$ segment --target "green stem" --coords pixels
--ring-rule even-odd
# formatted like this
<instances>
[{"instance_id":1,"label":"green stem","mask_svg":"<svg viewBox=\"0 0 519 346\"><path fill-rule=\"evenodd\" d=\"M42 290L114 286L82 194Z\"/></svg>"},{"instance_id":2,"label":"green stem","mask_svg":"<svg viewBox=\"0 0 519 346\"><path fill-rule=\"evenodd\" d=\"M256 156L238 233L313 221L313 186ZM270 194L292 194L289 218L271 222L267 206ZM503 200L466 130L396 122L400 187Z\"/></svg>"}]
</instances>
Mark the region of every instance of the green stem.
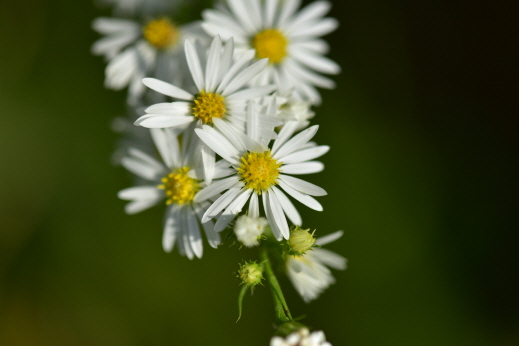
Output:
<instances>
[{"instance_id":1,"label":"green stem","mask_svg":"<svg viewBox=\"0 0 519 346\"><path fill-rule=\"evenodd\" d=\"M274 302L275 307L276 321L277 324L281 324L293 320L289 310L278 281L274 274L270 261L268 254L268 249L264 246L260 249L262 262L265 270L266 277L270 287Z\"/></svg>"}]
</instances>

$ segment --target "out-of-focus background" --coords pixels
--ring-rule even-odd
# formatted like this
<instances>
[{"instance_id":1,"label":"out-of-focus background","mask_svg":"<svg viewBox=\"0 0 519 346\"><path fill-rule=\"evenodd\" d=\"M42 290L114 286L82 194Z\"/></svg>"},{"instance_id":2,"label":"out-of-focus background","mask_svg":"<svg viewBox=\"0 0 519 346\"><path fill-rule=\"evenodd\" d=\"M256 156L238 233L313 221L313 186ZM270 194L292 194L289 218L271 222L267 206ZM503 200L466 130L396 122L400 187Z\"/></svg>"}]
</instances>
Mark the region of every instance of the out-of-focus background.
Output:
<instances>
[{"instance_id":1,"label":"out-of-focus background","mask_svg":"<svg viewBox=\"0 0 519 346\"><path fill-rule=\"evenodd\" d=\"M330 192L320 200L324 207L322 214L300 206L307 227L316 228L318 236L343 229L345 237L328 247L350 259L347 271L334 273L338 281L319 299L306 306L285 278L281 279L293 315L307 314L304 323L324 331L334 346L426 345L519 345L519 267L517 213L517 135L518 33L517 11L502 2L336 0L331 14L342 22L339 30L328 36L332 49L330 56L342 66L335 91L322 91L324 102L313 121L321 126L316 140L333 148L323 159L326 170L308 179ZM99 36L90 29L93 18L110 13L87 1L54 0L0 1L0 101L2 116L0 138L0 345L13 346L267 345L273 330L273 310L268 289L261 287L245 298L243 318L236 324L238 283L234 273L240 260L254 257L256 252L224 246L215 251L206 245L203 259L190 261L177 253L165 254L161 247L162 206L129 217L123 213L124 202L116 198L117 191L131 184L131 177L122 168L111 166L110 159L117 137L110 129L111 120L125 112L125 93L103 89L104 61L90 54L90 46Z\"/></svg>"}]
</instances>

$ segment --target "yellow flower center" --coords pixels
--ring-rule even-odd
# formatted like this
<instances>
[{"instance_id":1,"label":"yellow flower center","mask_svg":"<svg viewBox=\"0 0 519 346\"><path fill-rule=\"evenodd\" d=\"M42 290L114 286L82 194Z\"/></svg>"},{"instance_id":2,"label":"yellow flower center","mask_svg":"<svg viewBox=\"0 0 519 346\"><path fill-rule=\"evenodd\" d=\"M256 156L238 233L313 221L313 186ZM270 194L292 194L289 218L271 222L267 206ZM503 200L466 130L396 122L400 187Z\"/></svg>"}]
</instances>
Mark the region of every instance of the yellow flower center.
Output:
<instances>
[{"instance_id":1,"label":"yellow flower center","mask_svg":"<svg viewBox=\"0 0 519 346\"><path fill-rule=\"evenodd\" d=\"M267 191L269 187L277 184L277 179L279 175L279 169L282 163L278 161L271 156L270 150L262 153L250 152L243 155L241 159L241 163L238 169L238 173L242 181L244 182L247 189L253 189L257 194L261 194L263 191Z\"/></svg>"},{"instance_id":2,"label":"yellow flower center","mask_svg":"<svg viewBox=\"0 0 519 346\"><path fill-rule=\"evenodd\" d=\"M217 118L221 118L226 114L226 109L224 101L224 97L218 94L214 93L207 93L203 90L198 94L197 94L194 100L193 109L193 115L199 119L205 124L209 123L212 124L212 119L216 117Z\"/></svg>"},{"instance_id":3,"label":"yellow flower center","mask_svg":"<svg viewBox=\"0 0 519 346\"><path fill-rule=\"evenodd\" d=\"M161 19L151 20L143 29L143 33L146 40L153 46L158 49L163 49L171 46L175 44L178 40L179 36L179 32L176 26L167 19L162 17Z\"/></svg>"},{"instance_id":4,"label":"yellow flower center","mask_svg":"<svg viewBox=\"0 0 519 346\"><path fill-rule=\"evenodd\" d=\"M181 205L189 203L193 200L196 193L200 190L200 186L197 180L188 176L189 167L182 167L175 170L162 179L162 184L157 187L164 190L167 199L165 204L175 203Z\"/></svg>"},{"instance_id":5,"label":"yellow flower center","mask_svg":"<svg viewBox=\"0 0 519 346\"><path fill-rule=\"evenodd\" d=\"M269 58L269 63L274 64L280 63L286 57L287 53L287 48L288 42L287 38L283 35L281 31L277 29L267 29L256 34L252 40L252 45L256 51L256 56L258 59Z\"/></svg>"}]
</instances>

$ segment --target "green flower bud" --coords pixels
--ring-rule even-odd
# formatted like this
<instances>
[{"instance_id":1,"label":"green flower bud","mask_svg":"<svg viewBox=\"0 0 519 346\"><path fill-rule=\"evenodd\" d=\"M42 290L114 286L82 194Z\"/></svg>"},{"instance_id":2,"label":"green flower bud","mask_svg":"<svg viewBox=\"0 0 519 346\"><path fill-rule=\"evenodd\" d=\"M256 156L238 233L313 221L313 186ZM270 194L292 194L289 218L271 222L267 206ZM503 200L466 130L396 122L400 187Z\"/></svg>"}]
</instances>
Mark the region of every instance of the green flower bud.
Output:
<instances>
[{"instance_id":1,"label":"green flower bud","mask_svg":"<svg viewBox=\"0 0 519 346\"><path fill-rule=\"evenodd\" d=\"M288 243L290 248L290 254L294 255L299 256L303 255L314 246L315 240L313 236L315 229L311 234L309 229L303 229L298 225L291 233Z\"/></svg>"},{"instance_id":2,"label":"green flower bud","mask_svg":"<svg viewBox=\"0 0 519 346\"><path fill-rule=\"evenodd\" d=\"M263 269L263 265L259 264L254 261L246 262L242 265L241 264L238 273L238 277L241 279L242 283L248 287L254 288L257 284L261 284L261 280L263 280L263 274L262 276Z\"/></svg>"}]
</instances>

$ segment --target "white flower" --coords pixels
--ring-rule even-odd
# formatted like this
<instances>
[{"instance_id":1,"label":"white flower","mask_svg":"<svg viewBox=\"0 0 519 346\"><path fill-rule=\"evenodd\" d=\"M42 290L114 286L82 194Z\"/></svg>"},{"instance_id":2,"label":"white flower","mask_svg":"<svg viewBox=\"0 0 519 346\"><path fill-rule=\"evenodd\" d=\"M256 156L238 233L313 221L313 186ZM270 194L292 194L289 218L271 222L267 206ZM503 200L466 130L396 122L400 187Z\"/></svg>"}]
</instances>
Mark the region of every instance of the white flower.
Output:
<instances>
[{"instance_id":1,"label":"white flower","mask_svg":"<svg viewBox=\"0 0 519 346\"><path fill-rule=\"evenodd\" d=\"M184 48L183 42L186 38L197 39L201 41L208 40L200 28L199 22L192 23L178 27L166 18L157 18L143 24L129 19L107 18L94 19L93 29L106 36L96 41L92 47L92 52L97 55L103 55L108 62L105 72L105 87L112 89L119 90L129 86L128 101L131 105L136 103L145 90L141 80L145 77L156 76L181 83L185 83L186 77L185 71Z\"/></svg>"},{"instance_id":2,"label":"white flower","mask_svg":"<svg viewBox=\"0 0 519 346\"><path fill-rule=\"evenodd\" d=\"M332 344L326 341L325 337L324 332L320 331L314 331L311 334L307 328L303 328L298 331L290 334L285 338L277 336L273 337L270 342L270 346L332 346Z\"/></svg>"},{"instance_id":3,"label":"white flower","mask_svg":"<svg viewBox=\"0 0 519 346\"><path fill-rule=\"evenodd\" d=\"M221 40L218 35L213 40L207 56L205 50L192 44L190 40L185 41L185 51L188 65L197 90L192 93L171 84L152 78L145 78L142 82L150 88L168 96L183 100L178 102L155 104L146 109L147 114L139 118L134 124L150 128L165 128L183 126L195 121L199 127L203 124L224 128L231 127L240 132L245 132L246 111L248 100L267 95L275 89L274 84L260 87L244 88L245 84L264 69L267 63L266 58L249 65L253 59L254 52L250 51L243 54L233 63L234 48L233 40L229 40L223 48ZM214 151L203 145L202 150L207 185L211 182L212 172L214 168Z\"/></svg>"},{"instance_id":4,"label":"white flower","mask_svg":"<svg viewBox=\"0 0 519 346\"><path fill-rule=\"evenodd\" d=\"M199 224L204 212L210 205L209 201L197 202L193 200L196 192L204 187L203 178L203 172L201 168L200 141L195 135L190 135L193 129L185 132L180 146L177 138L171 130L153 129L151 133L155 144L164 162L158 161L149 155L135 149L129 149L129 155L122 159L122 165L133 173L148 181L147 185L131 187L120 191L118 195L120 199L132 201L126 205L125 210L128 214L133 214L153 206L165 199L167 206L164 222L163 247L166 252L170 252L177 241L180 253L191 259L195 256L201 258L203 250L202 240ZM214 223L205 221L201 223L210 245L216 248L220 241L220 235L214 231ZM215 169L215 177L229 175L229 170L217 162Z\"/></svg>"},{"instance_id":5,"label":"white flower","mask_svg":"<svg viewBox=\"0 0 519 346\"><path fill-rule=\"evenodd\" d=\"M252 217L245 215L241 215L237 220L234 227L234 231L239 241L246 246L249 247L257 246L259 243L258 239L262 234L265 228L268 224L267 220L262 217Z\"/></svg>"},{"instance_id":6,"label":"white flower","mask_svg":"<svg viewBox=\"0 0 519 346\"><path fill-rule=\"evenodd\" d=\"M335 280L330 270L327 266L340 270L346 269L346 259L343 257L331 251L321 248L314 248L310 251L307 251L305 255L301 256L288 256L286 262L287 275L294 286L305 302L309 302L315 299L328 287L335 282ZM341 237L343 233L341 230L316 240L317 245L324 245L334 241Z\"/></svg>"},{"instance_id":7,"label":"white flower","mask_svg":"<svg viewBox=\"0 0 519 346\"><path fill-rule=\"evenodd\" d=\"M153 15L166 12L172 10L180 4L184 0L97 0L100 2L114 7L113 10L116 15Z\"/></svg>"},{"instance_id":8,"label":"white flower","mask_svg":"<svg viewBox=\"0 0 519 346\"><path fill-rule=\"evenodd\" d=\"M254 81L260 85L272 82L276 82L280 88L293 87L297 96L315 103L320 103L320 95L314 86L330 89L334 87L334 82L318 73L335 74L340 73L340 67L333 61L323 56L328 50L327 43L318 38L335 30L338 25L337 19L329 18L322 18L329 10L331 6L328 1L315 1L299 11L300 0L227 0L226 4L216 9L205 10L203 14L204 22L201 26L211 35L220 34L224 40L233 36L238 48L254 48L258 59L269 58L269 65L264 74Z\"/></svg>"},{"instance_id":9,"label":"white flower","mask_svg":"<svg viewBox=\"0 0 519 346\"><path fill-rule=\"evenodd\" d=\"M315 146L308 143L317 131L318 126L311 127L292 137L298 122L289 122L284 125L271 149L267 145L270 139L261 138L259 128L254 121L254 113L250 112L250 119L247 123L247 135L236 133L229 128L220 127L216 129L208 126L194 130L202 140L232 166L232 174L227 178L216 181L195 195L195 201L203 201L226 190L224 194L216 200L204 215L203 222L217 217L215 231L222 231L250 199L248 216L259 217L259 197L261 197L266 216L276 239L289 238L289 229L285 215L296 225L300 225L302 221L298 212L292 203L282 191L283 190L298 201L315 210L321 211L322 207L312 196L325 196L327 191L315 185L286 174L307 174L323 171L324 165L320 162L311 160L321 156L329 150L329 146ZM222 120L214 119L217 125ZM265 119L267 115L262 115L260 119Z\"/></svg>"}]
</instances>

